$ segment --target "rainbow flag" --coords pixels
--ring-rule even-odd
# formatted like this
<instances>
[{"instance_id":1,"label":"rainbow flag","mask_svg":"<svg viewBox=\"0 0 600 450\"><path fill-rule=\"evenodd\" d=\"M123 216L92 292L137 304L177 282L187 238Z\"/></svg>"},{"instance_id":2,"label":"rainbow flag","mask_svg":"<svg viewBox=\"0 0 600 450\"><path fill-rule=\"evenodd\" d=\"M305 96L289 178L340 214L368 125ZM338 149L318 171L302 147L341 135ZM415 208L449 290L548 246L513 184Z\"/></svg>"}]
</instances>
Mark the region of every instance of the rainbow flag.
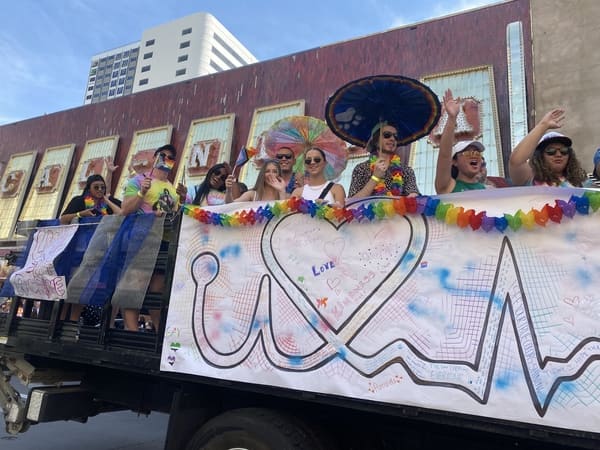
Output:
<instances>
[{"instance_id":1,"label":"rainbow flag","mask_svg":"<svg viewBox=\"0 0 600 450\"><path fill-rule=\"evenodd\" d=\"M249 159L256 155L258 153L256 149L251 147L252 148L248 148L244 146L243 146L240 151L237 158L235 165L235 167L240 167L242 166L249 161Z\"/></svg>"}]
</instances>

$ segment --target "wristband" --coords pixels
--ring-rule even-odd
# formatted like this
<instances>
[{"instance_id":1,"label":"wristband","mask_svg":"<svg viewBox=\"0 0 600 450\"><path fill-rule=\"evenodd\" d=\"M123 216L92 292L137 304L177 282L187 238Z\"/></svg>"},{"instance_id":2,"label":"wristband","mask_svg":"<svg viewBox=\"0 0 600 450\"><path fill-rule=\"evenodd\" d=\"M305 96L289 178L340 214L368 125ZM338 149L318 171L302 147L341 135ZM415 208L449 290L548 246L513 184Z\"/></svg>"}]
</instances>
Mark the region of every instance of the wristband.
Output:
<instances>
[{"instance_id":1,"label":"wristband","mask_svg":"<svg viewBox=\"0 0 600 450\"><path fill-rule=\"evenodd\" d=\"M376 181L374 182L379 183L383 181L381 178L377 177L374 175L372 175L371 178L371 180Z\"/></svg>"},{"instance_id":2,"label":"wristband","mask_svg":"<svg viewBox=\"0 0 600 450\"><path fill-rule=\"evenodd\" d=\"M80 212L77 212L76 215L77 218L81 218L82 216L81 217Z\"/></svg>"},{"instance_id":3,"label":"wristband","mask_svg":"<svg viewBox=\"0 0 600 450\"><path fill-rule=\"evenodd\" d=\"M143 199L144 198L144 194L141 193L141 191L138 191L137 194L138 197Z\"/></svg>"}]
</instances>

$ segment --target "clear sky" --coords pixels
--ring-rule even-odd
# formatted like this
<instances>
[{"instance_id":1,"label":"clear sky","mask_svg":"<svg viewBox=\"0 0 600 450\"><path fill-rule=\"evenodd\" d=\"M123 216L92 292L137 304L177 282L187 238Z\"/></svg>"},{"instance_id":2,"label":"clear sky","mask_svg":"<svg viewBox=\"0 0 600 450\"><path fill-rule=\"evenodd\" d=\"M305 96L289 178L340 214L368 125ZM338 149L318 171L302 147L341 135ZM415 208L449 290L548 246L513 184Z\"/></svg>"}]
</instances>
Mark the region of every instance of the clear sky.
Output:
<instances>
[{"instance_id":1,"label":"clear sky","mask_svg":"<svg viewBox=\"0 0 600 450\"><path fill-rule=\"evenodd\" d=\"M76 107L82 105L92 55L140 40L143 30L197 12L210 12L261 61L382 31L401 26L493 3L499 0L315 0L292 1L278 0L2 0L0 19L0 60L3 66L0 72L0 125Z\"/></svg>"}]
</instances>

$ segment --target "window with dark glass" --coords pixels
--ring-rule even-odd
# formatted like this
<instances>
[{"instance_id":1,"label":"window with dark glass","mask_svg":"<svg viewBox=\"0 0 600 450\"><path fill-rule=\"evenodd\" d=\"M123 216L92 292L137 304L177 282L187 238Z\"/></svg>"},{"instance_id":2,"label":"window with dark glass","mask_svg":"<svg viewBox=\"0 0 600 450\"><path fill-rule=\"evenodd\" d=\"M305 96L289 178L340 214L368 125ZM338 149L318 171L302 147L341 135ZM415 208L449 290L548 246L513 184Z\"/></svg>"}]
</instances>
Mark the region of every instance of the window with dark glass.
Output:
<instances>
[{"instance_id":1,"label":"window with dark glass","mask_svg":"<svg viewBox=\"0 0 600 450\"><path fill-rule=\"evenodd\" d=\"M149 65L145 65L147 66L142 66L141 71L142 72L146 72L150 70L151 68L151 66Z\"/></svg>"},{"instance_id":2,"label":"window with dark glass","mask_svg":"<svg viewBox=\"0 0 600 450\"><path fill-rule=\"evenodd\" d=\"M176 71L175 75L178 76L184 75L186 73L186 69L184 68L185 69L180 69Z\"/></svg>"},{"instance_id":3,"label":"window with dark glass","mask_svg":"<svg viewBox=\"0 0 600 450\"><path fill-rule=\"evenodd\" d=\"M179 48L181 49L185 48L190 47L190 41L186 41L181 43L180 44Z\"/></svg>"},{"instance_id":4,"label":"window with dark glass","mask_svg":"<svg viewBox=\"0 0 600 450\"><path fill-rule=\"evenodd\" d=\"M149 52L144 54L143 59L148 59L152 57L153 56L153 52Z\"/></svg>"},{"instance_id":5,"label":"window with dark glass","mask_svg":"<svg viewBox=\"0 0 600 450\"><path fill-rule=\"evenodd\" d=\"M179 56L177 61L179 62L183 62L188 60L188 55L186 54L184 55Z\"/></svg>"},{"instance_id":6,"label":"window with dark glass","mask_svg":"<svg viewBox=\"0 0 600 450\"><path fill-rule=\"evenodd\" d=\"M192 28L187 28L181 31L183 32L180 34L184 35L191 34L192 30Z\"/></svg>"},{"instance_id":7,"label":"window with dark glass","mask_svg":"<svg viewBox=\"0 0 600 450\"><path fill-rule=\"evenodd\" d=\"M155 41L155 39L151 39L147 41L146 40L145 46L150 46L154 45Z\"/></svg>"},{"instance_id":8,"label":"window with dark glass","mask_svg":"<svg viewBox=\"0 0 600 450\"><path fill-rule=\"evenodd\" d=\"M148 81L150 81L146 78L139 80L139 86L148 84Z\"/></svg>"}]
</instances>

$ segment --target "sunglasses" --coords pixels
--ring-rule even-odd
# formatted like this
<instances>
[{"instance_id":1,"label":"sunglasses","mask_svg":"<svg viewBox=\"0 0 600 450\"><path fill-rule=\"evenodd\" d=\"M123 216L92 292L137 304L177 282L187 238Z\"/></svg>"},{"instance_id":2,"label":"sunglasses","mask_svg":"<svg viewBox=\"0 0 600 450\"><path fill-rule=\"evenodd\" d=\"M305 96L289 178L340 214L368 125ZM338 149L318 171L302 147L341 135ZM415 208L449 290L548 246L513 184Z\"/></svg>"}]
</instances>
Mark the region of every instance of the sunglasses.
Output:
<instances>
[{"instance_id":1,"label":"sunglasses","mask_svg":"<svg viewBox=\"0 0 600 450\"><path fill-rule=\"evenodd\" d=\"M106 190L106 186L104 185L95 185L91 186L91 189L99 191L104 191Z\"/></svg>"},{"instance_id":2,"label":"sunglasses","mask_svg":"<svg viewBox=\"0 0 600 450\"><path fill-rule=\"evenodd\" d=\"M159 153L160 157L166 160L173 160L175 159L172 155L164 153Z\"/></svg>"},{"instance_id":3,"label":"sunglasses","mask_svg":"<svg viewBox=\"0 0 600 450\"><path fill-rule=\"evenodd\" d=\"M457 154L463 156L470 159L482 159L482 156L480 151L476 150L465 150Z\"/></svg>"},{"instance_id":4,"label":"sunglasses","mask_svg":"<svg viewBox=\"0 0 600 450\"><path fill-rule=\"evenodd\" d=\"M228 175L228 173L214 173L213 176L218 178L224 181L225 180L227 179Z\"/></svg>"},{"instance_id":5,"label":"sunglasses","mask_svg":"<svg viewBox=\"0 0 600 450\"><path fill-rule=\"evenodd\" d=\"M310 165L314 163L317 164L319 164L322 160L322 158L316 157L314 158L307 158L305 159L305 163L306 165Z\"/></svg>"},{"instance_id":6,"label":"sunglasses","mask_svg":"<svg viewBox=\"0 0 600 450\"><path fill-rule=\"evenodd\" d=\"M293 155L289 154L277 154L276 157L279 160L285 159L287 160L291 160L293 157Z\"/></svg>"},{"instance_id":7,"label":"sunglasses","mask_svg":"<svg viewBox=\"0 0 600 450\"><path fill-rule=\"evenodd\" d=\"M551 156L555 155L559 151L561 155L565 156L571 153L571 149L572 148L568 147L566 148L545 148L544 151L545 154Z\"/></svg>"},{"instance_id":8,"label":"sunglasses","mask_svg":"<svg viewBox=\"0 0 600 450\"><path fill-rule=\"evenodd\" d=\"M385 131L382 133L383 137L383 138L388 139L393 137L396 140L398 140L398 135L389 131Z\"/></svg>"}]
</instances>

